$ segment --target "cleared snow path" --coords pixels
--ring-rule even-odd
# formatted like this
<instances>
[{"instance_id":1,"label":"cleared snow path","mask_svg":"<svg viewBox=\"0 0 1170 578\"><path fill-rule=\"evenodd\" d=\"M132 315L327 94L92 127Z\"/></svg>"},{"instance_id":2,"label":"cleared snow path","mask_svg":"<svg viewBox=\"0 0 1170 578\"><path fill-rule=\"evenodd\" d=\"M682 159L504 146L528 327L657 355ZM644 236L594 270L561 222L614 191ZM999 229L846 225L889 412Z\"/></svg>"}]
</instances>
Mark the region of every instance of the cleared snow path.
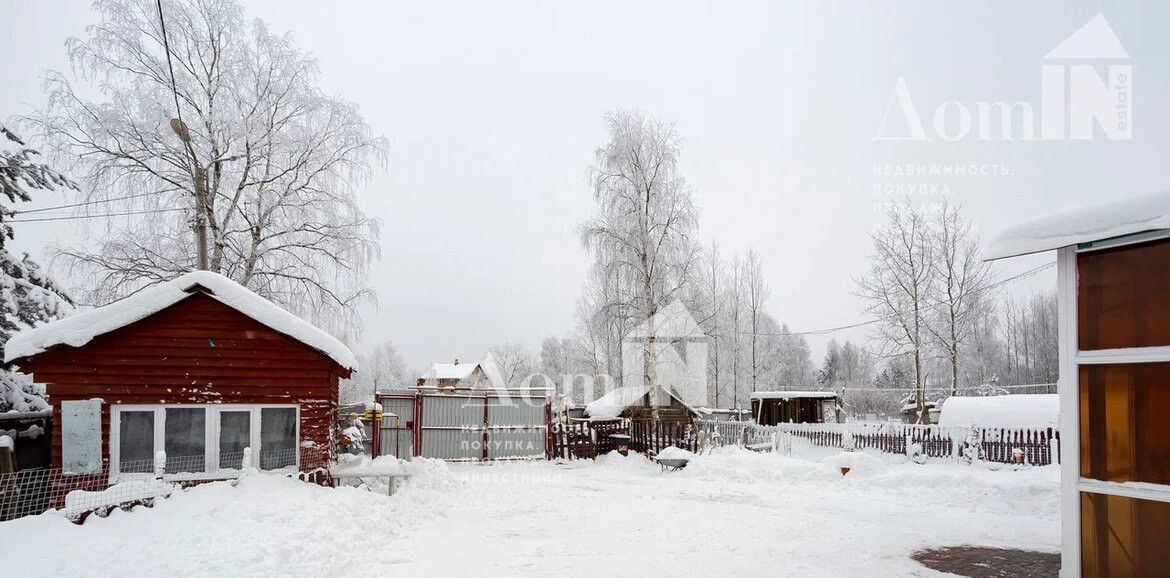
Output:
<instances>
[{"instance_id":1,"label":"cleared snow path","mask_svg":"<svg viewBox=\"0 0 1170 578\"><path fill-rule=\"evenodd\" d=\"M796 459L729 449L696 459L684 470L667 474L641 456L605 456L596 462L502 464L487 466L428 464L407 487L391 498L353 489L329 490L279 478L247 478L237 487L215 483L185 491L151 509L121 512L76 527L52 514L0 524L0 565L22 575L138 575L165 572L193 575L353 574L438 575L671 575L943 576L912 561L912 553L923 548L968 545L1054 551L1058 550L1058 470L1052 467L1000 472L950 464L873 464L841 478L834 460Z\"/></svg>"}]
</instances>

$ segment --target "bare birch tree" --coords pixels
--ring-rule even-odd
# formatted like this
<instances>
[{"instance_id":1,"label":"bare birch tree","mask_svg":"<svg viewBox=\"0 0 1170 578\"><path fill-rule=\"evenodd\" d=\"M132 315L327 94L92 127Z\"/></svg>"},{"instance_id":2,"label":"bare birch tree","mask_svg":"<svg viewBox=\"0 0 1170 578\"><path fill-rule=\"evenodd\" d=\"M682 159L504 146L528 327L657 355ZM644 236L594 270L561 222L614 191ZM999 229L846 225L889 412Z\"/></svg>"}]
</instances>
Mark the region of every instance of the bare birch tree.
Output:
<instances>
[{"instance_id":1,"label":"bare birch tree","mask_svg":"<svg viewBox=\"0 0 1170 578\"><path fill-rule=\"evenodd\" d=\"M741 408L740 399L740 386L743 334L743 321L745 317L743 309L744 299L744 265L739 255L734 255L730 267L730 277L728 285L728 304L730 321L729 334L731 338L731 356L730 360L734 401L736 410Z\"/></svg>"},{"instance_id":2,"label":"bare birch tree","mask_svg":"<svg viewBox=\"0 0 1170 578\"><path fill-rule=\"evenodd\" d=\"M978 238L971 229L971 225L960 217L959 207L944 201L939 209L933 228L933 252L936 262L936 281L933 285L932 298L935 314L927 326L946 354L950 372L950 395L957 395L960 383L960 351L973 337L979 319L989 314L989 291L991 284L990 266L982 260Z\"/></svg>"},{"instance_id":3,"label":"bare birch tree","mask_svg":"<svg viewBox=\"0 0 1170 578\"><path fill-rule=\"evenodd\" d=\"M717 243L713 240L707 256L706 269L706 287L708 306L707 330L711 346L709 357L710 361L709 374L709 388L713 393L714 408L720 407L720 376L720 346L724 337L721 324L726 300L725 282L726 272Z\"/></svg>"},{"instance_id":4,"label":"bare birch tree","mask_svg":"<svg viewBox=\"0 0 1170 578\"><path fill-rule=\"evenodd\" d=\"M763 361L760 351L761 332L764 327L764 318L767 314L766 309L766 301L770 294L770 288L764 278L758 252L753 248L748 251L744 264L744 280L747 302L747 311L750 329L750 348L751 392L757 391L759 377L762 371Z\"/></svg>"},{"instance_id":5,"label":"bare birch tree","mask_svg":"<svg viewBox=\"0 0 1170 578\"><path fill-rule=\"evenodd\" d=\"M596 151L596 160L589 174L597 206L597 215L583 225L581 232L585 247L594 253L597 266L609 270L633 289L616 302L602 304L603 309L616 307L628 311L637 322L649 321L661 307L684 295L684 289L698 269L698 246L695 242L696 212L688 186L677 170L681 140L673 126L636 112L618 111L605 115L611 139ZM650 391L653 419L657 420L661 385L654 375L656 330L650 326L644 352L644 381Z\"/></svg>"},{"instance_id":6,"label":"bare birch tree","mask_svg":"<svg viewBox=\"0 0 1170 578\"><path fill-rule=\"evenodd\" d=\"M930 223L924 214L905 201L886 207L886 222L871 236L874 248L868 273L857 280L858 294L867 304L867 311L881 321L878 325L879 336L887 346L912 357L914 378L914 397L919 420L924 423L928 420L924 401L924 359L929 334L926 326L929 302L935 273L933 241Z\"/></svg>"},{"instance_id":7,"label":"bare birch tree","mask_svg":"<svg viewBox=\"0 0 1170 578\"><path fill-rule=\"evenodd\" d=\"M532 383L531 379L537 371L537 358L522 345L515 343L505 343L488 349L487 362L495 366L484 368L493 387L502 388L515 388L523 386L547 386L542 382Z\"/></svg>"},{"instance_id":8,"label":"bare birch tree","mask_svg":"<svg viewBox=\"0 0 1170 578\"><path fill-rule=\"evenodd\" d=\"M247 21L235 0L166 0L160 9L154 0L99 0L94 4L101 21L89 28L88 36L66 42L74 76L51 72L47 80L48 108L22 120L51 145L51 152L80 179L82 200L92 213L131 213L137 216L108 221L106 238L62 251L69 263L86 276L83 290L91 302L105 302L194 268L197 250L191 238L206 235L210 270L219 272L343 335L356 325L353 304L372 295L365 283L366 268L377 255L377 222L367 217L356 203L354 192L385 159L385 139L374 137L355 105L324 94L318 85L318 64L287 36L272 34L261 20Z\"/></svg>"}]
</instances>

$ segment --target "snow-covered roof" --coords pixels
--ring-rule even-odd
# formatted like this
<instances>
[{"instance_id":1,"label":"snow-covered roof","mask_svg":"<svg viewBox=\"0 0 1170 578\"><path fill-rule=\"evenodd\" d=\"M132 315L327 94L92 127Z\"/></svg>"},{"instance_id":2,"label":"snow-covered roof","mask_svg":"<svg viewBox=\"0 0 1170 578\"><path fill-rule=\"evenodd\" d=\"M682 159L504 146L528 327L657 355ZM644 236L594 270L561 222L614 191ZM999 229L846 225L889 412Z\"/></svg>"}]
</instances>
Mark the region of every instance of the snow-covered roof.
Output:
<instances>
[{"instance_id":1,"label":"snow-covered roof","mask_svg":"<svg viewBox=\"0 0 1170 578\"><path fill-rule=\"evenodd\" d=\"M1038 428L1057 427L1059 412L1059 394L1021 394L980 397L964 397L954 396L947 399L942 406L939 419L939 426L972 426L1014 428L1019 427L1033 427Z\"/></svg>"},{"instance_id":2,"label":"snow-covered roof","mask_svg":"<svg viewBox=\"0 0 1170 578\"><path fill-rule=\"evenodd\" d=\"M426 375L422 376L425 379L463 379L469 376L481 364L474 362L465 362L461 363L433 363L431 369Z\"/></svg>"},{"instance_id":3,"label":"snow-covered roof","mask_svg":"<svg viewBox=\"0 0 1170 578\"><path fill-rule=\"evenodd\" d=\"M592 419L610 419L617 418L627 408L638 403L648 393L648 386L624 386L613 390L586 405L585 412Z\"/></svg>"},{"instance_id":4,"label":"snow-covered roof","mask_svg":"<svg viewBox=\"0 0 1170 578\"><path fill-rule=\"evenodd\" d=\"M1046 251L1076 244L1103 240L1148 231L1170 229L1170 191L1156 193L1122 199L1116 199L1103 203L1077 206L1035 218L1006 229L993 239L987 250L986 259L992 260Z\"/></svg>"},{"instance_id":5,"label":"snow-covered roof","mask_svg":"<svg viewBox=\"0 0 1170 578\"><path fill-rule=\"evenodd\" d=\"M5 349L5 363L17 358L33 356L57 345L80 347L96 337L143 319L192 295L191 289L197 285L209 291L211 297L264 325L321 352L346 369L357 370L357 361L351 350L338 339L228 278L219 274L207 271L195 271L144 289L130 296L108 305L77 313L41 326L18 333L7 342Z\"/></svg>"},{"instance_id":6,"label":"snow-covered roof","mask_svg":"<svg viewBox=\"0 0 1170 578\"><path fill-rule=\"evenodd\" d=\"M585 413L589 418L602 420L618 418L625 409L640 404L643 398L650 390L649 386L627 386L615 388L601 397L591 402L585 406ZM693 414L700 414L700 410L688 404L669 386L664 386L662 390L663 394L677 402Z\"/></svg>"},{"instance_id":7,"label":"snow-covered roof","mask_svg":"<svg viewBox=\"0 0 1170 578\"><path fill-rule=\"evenodd\" d=\"M838 395L833 391L757 391L750 394L750 399L784 399L807 398L834 398Z\"/></svg>"}]
</instances>

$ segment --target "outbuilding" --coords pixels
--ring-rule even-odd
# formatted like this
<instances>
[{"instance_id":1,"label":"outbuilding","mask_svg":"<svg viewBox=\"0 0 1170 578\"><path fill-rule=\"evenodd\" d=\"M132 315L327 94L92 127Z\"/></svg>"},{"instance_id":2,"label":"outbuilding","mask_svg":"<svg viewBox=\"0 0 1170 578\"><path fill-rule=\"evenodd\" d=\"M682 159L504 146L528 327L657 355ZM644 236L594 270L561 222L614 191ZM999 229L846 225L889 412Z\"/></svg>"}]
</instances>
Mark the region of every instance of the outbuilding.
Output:
<instances>
[{"instance_id":1,"label":"outbuilding","mask_svg":"<svg viewBox=\"0 0 1170 578\"><path fill-rule=\"evenodd\" d=\"M1025 223L1004 232L990 247L989 260L1056 250L1059 306L1059 409L1062 477L1062 577L1164 576L1170 566L1170 549L1165 548L1170 531L1170 206L1170 191L1103 204L1072 209Z\"/></svg>"},{"instance_id":2,"label":"outbuilding","mask_svg":"<svg viewBox=\"0 0 1170 578\"><path fill-rule=\"evenodd\" d=\"M165 452L165 475L185 479L213 479L248 466L268 470L291 470L322 466L333 459L339 382L357 368L355 357L347 347L332 336L222 275L199 270L142 290L122 300L22 332L7 342L5 357L46 387L53 414L52 465L70 474L108 474L112 482L153 473L158 452Z\"/></svg>"},{"instance_id":3,"label":"outbuilding","mask_svg":"<svg viewBox=\"0 0 1170 578\"><path fill-rule=\"evenodd\" d=\"M777 425L783 423L838 423L838 405L836 393L831 391L758 391L750 394L752 416L759 425Z\"/></svg>"}]
</instances>

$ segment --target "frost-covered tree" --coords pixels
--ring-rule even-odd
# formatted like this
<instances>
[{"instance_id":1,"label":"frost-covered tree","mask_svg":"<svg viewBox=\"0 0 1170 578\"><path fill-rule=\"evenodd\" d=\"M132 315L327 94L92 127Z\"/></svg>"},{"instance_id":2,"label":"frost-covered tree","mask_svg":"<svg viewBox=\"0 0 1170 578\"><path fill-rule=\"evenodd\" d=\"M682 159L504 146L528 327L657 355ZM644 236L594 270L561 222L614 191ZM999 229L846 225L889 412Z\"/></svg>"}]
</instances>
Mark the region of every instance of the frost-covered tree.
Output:
<instances>
[{"instance_id":1,"label":"frost-covered tree","mask_svg":"<svg viewBox=\"0 0 1170 578\"><path fill-rule=\"evenodd\" d=\"M581 227L583 244L594 256L595 278L604 289L595 293L605 300L592 302L590 316L619 316L626 320L616 325L631 327L652 318L658 310L675 300L689 297L687 289L700 268L699 249L695 241L696 213L689 187L677 169L681 140L673 126L636 112L618 111L606 115L605 120L609 130L609 141L598 149L589 177L597 207L596 214ZM655 377L655 329L651 326L644 353L644 381L652 391L652 414L657 419L661 385Z\"/></svg>"},{"instance_id":2,"label":"frost-covered tree","mask_svg":"<svg viewBox=\"0 0 1170 578\"><path fill-rule=\"evenodd\" d=\"M388 341L375 347L369 352L358 355L359 369L352 378L343 383L340 396L343 403L352 403L364 401L372 401L375 392L404 389L413 384L418 373L410 370L394 344Z\"/></svg>"},{"instance_id":3,"label":"frost-covered tree","mask_svg":"<svg viewBox=\"0 0 1170 578\"><path fill-rule=\"evenodd\" d=\"M547 383L533 383L532 379L537 370L537 358L527 349L518 343L507 343L490 348L486 357L484 369L492 386L500 388L513 388L525 386L544 387Z\"/></svg>"},{"instance_id":4,"label":"frost-covered tree","mask_svg":"<svg viewBox=\"0 0 1170 578\"><path fill-rule=\"evenodd\" d=\"M591 386L594 381L592 367L584 358L584 348L576 339L569 337L565 338L549 337L542 341L539 354L537 371L546 378L544 384L534 383L534 385L552 385L563 398L572 404L585 403L593 399Z\"/></svg>"},{"instance_id":5,"label":"frost-covered tree","mask_svg":"<svg viewBox=\"0 0 1170 578\"><path fill-rule=\"evenodd\" d=\"M950 377L950 395L955 395L960 387L962 354L966 353L965 348L973 339L979 320L989 315L991 277L989 264L983 261L979 241L970 224L960 216L959 207L944 201L938 211L932 229L933 239L932 243L936 274L931 293L934 309L927 326L946 356Z\"/></svg>"},{"instance_id":6,"label":"frost-covered tree","mask_svg":"<svg viewBox=\"0 0 1170 578\"><path fill-rule=\"evenodd\" d=\"M721 390L721 360L722 345L725 340L724 323L725 305L728 299L726 288L726 271L717 242L713 241L707 254L704 268L707 314L703 324L705 330L710 339L708 375L708 385L714 407L718 408L722 407Z\"/></svg>"},{"instance_id":7,"label":"frost-covered tree","mask_svg":"<svg viewBox=\"0 0 1170 578\"><path fill-rule=\"evenodd\" d=\"M760 377L764 364L764 359L760 350L761 334L765 331L766 301L770 295L770 286L764 278L761 261L758 252L753 248L748 251L744 264L744 283L746 302L746 310L748 318L750 353L750 383L752 392L757 391Z\"/></svg>"},{"instance_id":8,"label":"frost-covered tree","mask_svg":"<svg viewBox=\"0 0 1170 578\"><path fill-rule=\"evenodd\" d=\"M3 358L3 347L16 332L62 317L72 311L72 301L27 254L17 257L9 252L5 242L15 237L9 218L19 212L13 205L18 202L29 202L33 191L75 187L73 182L41 161L37 151L28 147L14 132L0 125L0 205L0 309L0 358ZM0 368L0 413L11 411L42 411L48 409L46 401L34 387L31 379L4 366Z\"/></svg>"},{"instance_id":9,"label":"frost-covered tree","mask_svg":"<svg viewBox=\"0 0 1170 578\"><path fill-rule=\"evenodd\" d=\"M1055 383L1058 377L1058 307L1055 288L1023 298L1007 298L1002 301L996 318L998 326L998 370L1002 376L1000 381L1007 384Z\"/></svg>"},{"instance_id":10,"label":"frost-covered tree","mask_svg":"<svg viewBox=\"0 0 1170 578\"><path fill-rule=\"evenodd\" d=\"M159 5L155 0L96 0L95 9L100 18L83 37L66 42L72 74L52 72L47 77L48 108L23 120L51 145L50 151L83 183L79 196L94 213L135 213L104 222L103 235L63 251L89 301L103 303L196 267L196 238L207 238L208 268L225 275L341 335L349 337L359 325L354 304L372 296L366 282L367 267L377 254L377 224L358 207L354 192L384 159L385 140L374 136L355 105L322 92L317 63L287 35L273 34L261 20L247 20L236 0L166 0Z\"/></svg>"},{"instance_id":11,"label":"frost-covered tree","mask_svg":"<svg viewBox=\"0 0 1170 578\"><path fill-rule=\"evenodd\" d=\"M912 358L914 398L920 422L928 422L927 409L924 403L924 366L930 333L927 327L931 294L936 268L933 232L929 221L924 213L906 201L889 205L886 210L886 222L872 235L873 251L870 257L869 271L857 281L859 296L865 300L868 312L880 321L877 325L880 339L897 354L904 353Z\"/></svg>"},{"instance_id":12,"label":"frost-covered tree","mask_svg":"<svg viewBox=\"0 0 1170 578\"><path fill-rule=\"evenodd\" d=\"M744 262L740 256L736 255L732 258L727 286L728 325L728 334L730 338L730 345L727 349L730 358L722 365L730 367L734 408L744 408L747 404L741 404L741 385L743 374L744 329L746 316L745 311L745 285Z\"/></svg>"}]
</instances>

